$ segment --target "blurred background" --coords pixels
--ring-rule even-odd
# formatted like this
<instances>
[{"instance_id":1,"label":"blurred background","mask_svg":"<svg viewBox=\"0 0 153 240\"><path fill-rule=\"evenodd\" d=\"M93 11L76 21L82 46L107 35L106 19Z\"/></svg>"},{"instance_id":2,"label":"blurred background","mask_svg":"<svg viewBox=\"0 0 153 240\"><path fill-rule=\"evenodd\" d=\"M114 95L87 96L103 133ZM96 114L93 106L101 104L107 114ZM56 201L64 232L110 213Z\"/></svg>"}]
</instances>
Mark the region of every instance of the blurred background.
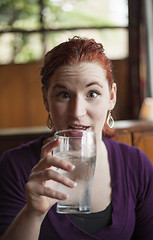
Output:
<instances>
[{"instance_id":1,"label":"blurred background","mask_svg":"<svg viewBox=\"0 0 153 240\"><path fill-rule=\"evenodd\" d=\"M59 43L75 35L92 38L104 45L106 55L112 60L114 76L118 88L117 99L117 104L113 113L115 120L120 120L139 119L140 110L144 99L153 97L153 64L153 0L52 0L1 0L0 3L0 128L16 128L21 127L44 126L46 125L47 114L44 107L41 92L40 70L42 65L42 60L45 53Z\"/></svg>"}]
</instances>

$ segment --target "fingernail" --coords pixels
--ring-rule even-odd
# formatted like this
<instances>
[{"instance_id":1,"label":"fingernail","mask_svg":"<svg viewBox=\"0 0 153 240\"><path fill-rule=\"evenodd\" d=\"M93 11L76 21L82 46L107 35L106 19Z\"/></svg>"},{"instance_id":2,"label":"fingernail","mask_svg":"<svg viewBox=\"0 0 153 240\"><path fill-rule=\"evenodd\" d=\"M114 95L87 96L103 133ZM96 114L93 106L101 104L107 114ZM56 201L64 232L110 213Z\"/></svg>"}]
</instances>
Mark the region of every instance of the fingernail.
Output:
<instances>
[{"instance_id":1,"label":"fingernail","mask_svg":"<svg viewBox=\"0 0 153 240\"><path fill-rule=\"evenodd\" d=\"M71 169L74 170L75 169L75 165L72 165Z\"/></svg>"},{"instance_id":2,"label":"fingernail","mask_svg":"<svg viewBox=\"0 0 153 240\"><path fill-rule=\"evenodd\" d=\"M77 187L77 182L74 182L73 187Z\"/></svg>"},{"instance_id":3,"label":"fingernail","mask_svg":"<svg viewBox=\"0 0 153 240\"><path fill-rule=\"evenodd\" d=\"M69 199L70 197L71 196L67 194L66 197L66 199Z\"/></svg>"},{"instance_id":4,"label":"fingernail","mask_svg":"<svg viewBox=\"0 0 153 240\"><path fill-rule=\"evenodd\" d=\"M75 169L75 165L69 164L68 166L68 170L71 171L73 171Z\"/></svg>"}]
</instances>

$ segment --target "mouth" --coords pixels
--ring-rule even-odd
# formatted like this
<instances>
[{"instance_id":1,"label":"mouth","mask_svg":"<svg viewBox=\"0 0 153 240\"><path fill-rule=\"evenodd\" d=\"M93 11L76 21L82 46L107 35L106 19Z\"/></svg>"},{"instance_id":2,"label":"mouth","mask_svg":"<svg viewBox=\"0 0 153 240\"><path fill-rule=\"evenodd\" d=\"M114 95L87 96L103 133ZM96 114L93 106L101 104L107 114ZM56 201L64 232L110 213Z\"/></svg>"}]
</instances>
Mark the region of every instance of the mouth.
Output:
<instances>
[{"instance_id":1,"label":"mouth","mask_svg":"<svg viewBox=\"0 0 153 240\"><path fill-rule=\"evenodd\" d=\"M69 126L68 127L69 129L78 130L84 130L85 131L89 129L89 126L79 125L75 125L77 124Z\"/></svg>"}]
</instances>

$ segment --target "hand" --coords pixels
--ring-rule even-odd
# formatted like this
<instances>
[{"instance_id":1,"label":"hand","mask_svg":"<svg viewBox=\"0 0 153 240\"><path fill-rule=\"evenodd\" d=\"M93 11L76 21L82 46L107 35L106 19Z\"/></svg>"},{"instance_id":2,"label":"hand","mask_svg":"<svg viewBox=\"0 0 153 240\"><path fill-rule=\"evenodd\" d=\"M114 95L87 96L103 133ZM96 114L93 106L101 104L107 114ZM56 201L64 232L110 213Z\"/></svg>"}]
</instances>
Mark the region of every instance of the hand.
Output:
<instances>
[{"instance_id":1,"label":"hand","mask_svg":"<svg viewBox=\"0 0 153 240\"><path fill-rule=\"evenodd\" d=\"M52 207L57 201L58 200L65 200L67 196L66 195L62 193L57 191L58 183L61 183L71 188L75 186L75 182L65 176L61 174L56 171L57 167L67 171L73 171L74 167L71 163L66 160L64 160L57 158L52 155L52 151L54 147L58 146L60 144L60 140L54 140L48 142L42 147L41 152L41 159L37 165L33 168L31 174L29 178L29 182L26 185L27 207L30 211L33 211L36 216L40 216L47 213L51 206Z\"/></svg>"}]
</instances>

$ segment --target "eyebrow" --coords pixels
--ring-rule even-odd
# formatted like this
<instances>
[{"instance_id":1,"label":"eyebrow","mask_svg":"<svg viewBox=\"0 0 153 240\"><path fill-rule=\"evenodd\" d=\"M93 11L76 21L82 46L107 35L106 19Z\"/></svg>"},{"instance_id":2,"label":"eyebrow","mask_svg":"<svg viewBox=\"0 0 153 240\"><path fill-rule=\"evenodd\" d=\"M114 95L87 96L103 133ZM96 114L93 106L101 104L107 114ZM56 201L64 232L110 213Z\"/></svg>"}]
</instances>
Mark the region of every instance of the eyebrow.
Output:
<instances>
[{"instance_id":1,"label":"eyebrow","mask_svg":"<svg viewBox=\"0 0 153 240\"><path fill-rule=\"evenodd\" d=\"M67 87L65 85L57 83L57 84L54 85L53 90L55 90L57 88L62 88L67 89ZM97 85L101 87L102 89L103 87L100 83L95 81L96 82L92 82L86 85L86 87L89 87L93 85Z\"/></svg>"},{"instance_id":2,"label":"eyebrow","mask_svg":"<svg viewBox=\"0 0 153 240\"><path fill-rule=\"evenodd\" d=\"M57 88L62 88L67 89L67 87L61 84L55 84L53 88L53 90Z\"/></svg>"},{"instance_id":3,"label":"eyebrow","mask_svg":"<svg viewBox=\"0 0 153 240\"><path fill-rule=\"evenodd\" d=\"M89 87L93 85L97 85L101 87L102 89L103 87L100 83L95 81L96 82L92 82L86 85L86 87Z\"/></svg>"}]
</instances>

